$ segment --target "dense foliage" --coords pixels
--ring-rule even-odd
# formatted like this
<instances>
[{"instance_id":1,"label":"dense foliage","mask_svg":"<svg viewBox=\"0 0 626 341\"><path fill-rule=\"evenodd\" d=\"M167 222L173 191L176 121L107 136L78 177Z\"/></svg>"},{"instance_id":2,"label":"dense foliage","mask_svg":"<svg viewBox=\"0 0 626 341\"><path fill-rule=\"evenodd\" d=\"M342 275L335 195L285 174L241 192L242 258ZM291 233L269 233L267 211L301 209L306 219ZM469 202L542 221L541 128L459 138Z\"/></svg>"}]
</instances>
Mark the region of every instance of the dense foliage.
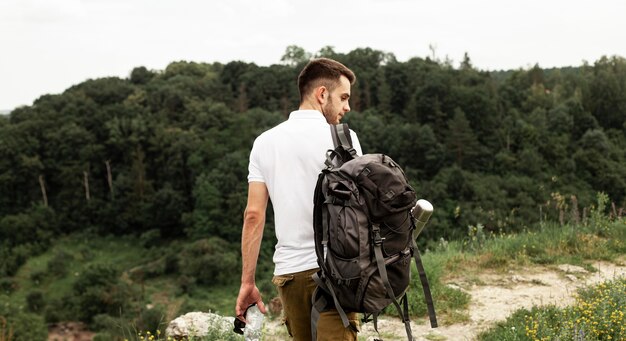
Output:
<instances>
[{"instance_id":1,"label":"dense foliage","mask_svg":"<svg viewBox=\"0 0 626 341\"><path fill-rule=\"evenodd\" d=\"M0 234L7 248L31 247L30 243L44 244L52 235L90 228L105 233L126 234L157 230L162 237L217 237L237 242L246 192L247 158L253 139L262 131L282 121L299 102L294 79L308 54L293 46L288 48L282 65L263 67L241 62L217 63L173 62L163 72L136 67L127 79L105 78L85 81L58 95L44 95L32 105L18 108L0 122ZM351 102L353 113L346 118L359 135L366 152L386 152L403 165L422 197L430 199L437 208L437 228L430 236L448 235L480 221L489 229L515 229L540 219L538 207L550 199L554 192L577 196L581 206L591 203L596 191L604 191L621 207L626 197L626 61L621 57L603 58L592 64L574 68L545 70L538 68L492 73L474 69L467 56L457 69L448 62L416 58L400 63L391 55L367 48L341 55L326 47L318 54L336 58L355 70L358 76ZM36 206L47 205L47 213Z\"/></svg>"},{"instance_id":2,"label":"dense foliage","mask_svg":"<svg viewBox=\"0 0 626 341\"><path fill-rule=\"evenodd\" d=\"M237 61L226 63L173 62L164 70L133 69L128 78L106 78L87 80L58 95L43 95L30 106L19 107L0 120L0 284L10 292L14 286L12 278L28 258L44 252L56 237L84 231L98 235L132 235L142 240L146 248L185 238L190 246L164 257L145 269L145 277L153 273L175 273L188 282L182 290L194 284L231 284L239 270L238 246L243 209L246 203L248 154L255 136L284 120L298 105L296 75L311 54L291 45L280 64L264 67ZM621 215L626 203L626 59L612 56L574 68L550 69L533 68L486 73L473 67L467 55L457 68L448 61L414 58L401 63L391 54L362 47L343 55L326 46L316 54L337 59L353 69L359 78L351 93L352 112L345 119L358 135L365 152L384 152L403 166L420 196L431 201L437 210L421 241L466 237L467 226L478 226L492 232L515 232L546 220L575 223L589 213L597 192L606 192L614 203L605 208L610 214ZM40 293L32 292L27 300L32 311L51 310L60 304L70 305L82 320L89 322L97 315L112 313L133 293L119 279L119 269L97 266L80 275L72 288L75 298L54 302L46 309ZM265 260L271 259L273 240L272 216L270 212L262 253ZM48 263L47 276L63 276L66 272L63 256ZM115 296L100 296L101 291L115 292Z\"/></svg>"}]
</instances>

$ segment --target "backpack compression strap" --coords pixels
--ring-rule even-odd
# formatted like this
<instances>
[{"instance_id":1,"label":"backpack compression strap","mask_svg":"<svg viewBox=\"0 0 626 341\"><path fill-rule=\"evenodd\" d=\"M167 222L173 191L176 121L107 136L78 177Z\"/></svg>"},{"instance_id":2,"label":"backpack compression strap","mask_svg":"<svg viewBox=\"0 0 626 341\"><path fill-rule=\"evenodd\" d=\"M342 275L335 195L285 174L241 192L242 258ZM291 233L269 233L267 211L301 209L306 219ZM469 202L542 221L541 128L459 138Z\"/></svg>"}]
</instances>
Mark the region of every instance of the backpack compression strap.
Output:
<instances>
[{"instance_id":1,"label":"backpack compression strap","mask_svg":"<svg viewBox=\"0 0 626 341\"><path fill-rule=\"evenodd\" d=\"M430 322L432 328L436 328L438 325L431 292L430 289L428 280L426 275L425 270L421 261L421 257L416 243L414 239L412 239L413 246L414 250L414 257L416 265L419 275L422 286L429 316Z\"/></svg>"},{"instance_id":2,"label":"backpack compression strap","mask_svg":"<svg viewBox=\"0 0 626 341\"><path fill-rule=\"evenodd\" d=\"M378 225L374 224L372 226L374 248L374 252L378 268L382 281L386 288L387 294L391 299L404 323L406 332L409 340L413 340L408 311L408 304L406 302L405 304L404 312L395 296L388 277L382 252L382 246L383 240L380 234L380 229ZM406 293L403 298L406 301ZM377 324L376 320L374 324ZM377 326L374 326L377 330Z\"/></svg>"},{"instance_id":3,"label":"backpack compression strap","mask_svg":"<svg viewBox=\"0 0 626 341\"><path fill-rule=\"evenodd\" d=\"M315 290L312 298L313 304L311 312L311 326L312 340L315 341L317 333L317 327L320 316L320 312L324 311L329 307L329 303L320 290L323 290L331 294L335 308L340 315L344 328L350 328L358 333L358 330L349 320L346 313L341 306L339 302L332 286L332 282L327 278L321 278L318 273L312 275L312 277L318 286Z\"/></svg>"}]
</instances>

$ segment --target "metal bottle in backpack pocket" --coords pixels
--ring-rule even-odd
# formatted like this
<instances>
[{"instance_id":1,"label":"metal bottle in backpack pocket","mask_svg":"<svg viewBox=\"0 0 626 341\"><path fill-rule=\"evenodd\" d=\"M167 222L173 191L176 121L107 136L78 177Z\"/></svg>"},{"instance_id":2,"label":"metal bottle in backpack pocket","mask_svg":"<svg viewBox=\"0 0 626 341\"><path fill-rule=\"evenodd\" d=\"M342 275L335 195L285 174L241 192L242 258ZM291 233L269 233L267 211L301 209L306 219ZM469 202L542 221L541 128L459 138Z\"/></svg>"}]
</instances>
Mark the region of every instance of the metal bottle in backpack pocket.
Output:
<instances>
[{"instance_id":1,"label":"metal bottle in backpack pocket","mask_svg":"<svg viewBox=\"0 0 626 341\"><path fill-rule=\"evenodd\" d=\"M418 237L421 232L428 221L433 212L433 208L432 204L428 201L423 199L419 199L411 211L414 218L415 224L415 229L413 237L414 239Z\"/></svg>"}]
</instances>

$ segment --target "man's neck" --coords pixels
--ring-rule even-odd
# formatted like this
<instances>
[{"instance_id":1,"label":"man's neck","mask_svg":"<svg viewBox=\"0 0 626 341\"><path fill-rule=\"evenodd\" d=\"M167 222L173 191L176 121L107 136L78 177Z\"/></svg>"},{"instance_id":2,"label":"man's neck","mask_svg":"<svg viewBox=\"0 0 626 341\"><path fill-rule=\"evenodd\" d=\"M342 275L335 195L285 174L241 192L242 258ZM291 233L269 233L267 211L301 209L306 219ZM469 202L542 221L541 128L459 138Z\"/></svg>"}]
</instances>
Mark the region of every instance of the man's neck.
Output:
<instances>
[{"instance_id":1,"label":"man's neck","mask_svg":"<svg viewBox=\"0 0 626 341\"><path fill-rule=\"evenodd\" d=\"M310 101L305 101L301 103L299 107L299 110L315 110L320 112L321 113L322 112L321 107L319 104L313 103Z\"/></svg>"}]
</instances>

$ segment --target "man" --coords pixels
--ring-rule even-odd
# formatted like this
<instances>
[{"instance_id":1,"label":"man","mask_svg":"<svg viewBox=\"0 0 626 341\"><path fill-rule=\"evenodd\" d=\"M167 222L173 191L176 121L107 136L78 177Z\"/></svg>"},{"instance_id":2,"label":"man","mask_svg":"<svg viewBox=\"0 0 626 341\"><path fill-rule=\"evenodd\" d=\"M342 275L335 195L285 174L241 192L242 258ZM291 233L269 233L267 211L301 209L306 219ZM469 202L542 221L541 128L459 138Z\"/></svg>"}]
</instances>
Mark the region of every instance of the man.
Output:
<instances>
[{"instance_id":1,"label":"man","mask_svg":"<svg viewBox=\"0 0 626 341\"><path fill-rule=\"evenodd\" d=\"M311 340L311 319L312 295L316 285L311 276L316 272L318 267L314 244L313 219L313 195L318 175L324 167L325 154L328 149L334 149L329 124L337 124L349 110L350 89L355 80L354 72L338 62L324 57L309 62L299 74L298 83L301 98L299 109L291 113L288 120L261 134L255 141L250 155L248 200L244 216L242 236L242 281L236 305L236 315L241 318L249 305L256 303L262 312L267 312L255 283L255 273L263 231L268 200L271 199L274 211L277 242L273 259L275 264L273 283L277 286L284 310L285 323L290 334L296 340ZM317 340L356 340L356 314L348 315L354 328L344 328L337 310L322 312L318 325ZM359 155L362 151L355 133L351 132L353 144Z\"/></svg>"}]
</instances>

